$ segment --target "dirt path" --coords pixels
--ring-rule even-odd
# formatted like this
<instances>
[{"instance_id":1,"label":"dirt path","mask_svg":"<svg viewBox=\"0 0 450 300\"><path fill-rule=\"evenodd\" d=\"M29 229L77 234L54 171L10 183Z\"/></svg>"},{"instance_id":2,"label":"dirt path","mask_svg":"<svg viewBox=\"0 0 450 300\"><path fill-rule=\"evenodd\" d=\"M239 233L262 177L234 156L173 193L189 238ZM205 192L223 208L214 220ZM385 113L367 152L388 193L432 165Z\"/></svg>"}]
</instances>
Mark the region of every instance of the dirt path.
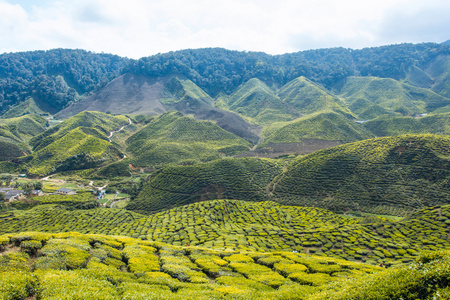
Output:
<instances>
[{"instance_id":1,"label":"dirt path","mask_svg":"<svg viewBox=\"0 0 450 300\"><path fill-rule=\"evenodd\" d=\"M119 129L115 131L111 131L108 137L109 141L110 143L111 141L111 139L114 133L117 133L121 131L127 126L131 125L132 123L131 119L129 118L128 117L129 124L127 124L123 126Z\"/></svg>"}]
</instances>

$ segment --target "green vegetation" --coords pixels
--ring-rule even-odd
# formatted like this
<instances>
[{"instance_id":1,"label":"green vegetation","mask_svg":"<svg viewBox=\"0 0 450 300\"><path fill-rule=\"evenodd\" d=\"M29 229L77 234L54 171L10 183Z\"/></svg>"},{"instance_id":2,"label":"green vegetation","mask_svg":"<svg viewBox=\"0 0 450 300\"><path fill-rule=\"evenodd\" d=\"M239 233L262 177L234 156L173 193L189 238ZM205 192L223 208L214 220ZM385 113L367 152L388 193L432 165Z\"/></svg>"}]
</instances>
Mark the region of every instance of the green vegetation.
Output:
<instances>
[{"instance_id":1,"label":"green vegetation","mask_svg":"<svg viewBox=\"0 0 450 300\"><path fill-rule=\"evenodd\" d=\"M118 149L109 142L107 137L111 131L121 127L124 124L128 123L128 119L124 116L113 116L97 112L83 112L35 136L30 140L30 144L33 148L33 153L27 157L21 158L20 166L27 169L28 174L32 176L40 176L55 172L93 168L124 156ZM27 127L19 125L24 134ZM14 120L18 118L5 120Z\"/></svg>"},{"instance_id":2,"label":"green vegetation","mask_svg":"<svg viewBox=\"0 0 450 300\"><path fill-rule=\"evenodd\" d=\"M450 221L450 205L423 209L400 221L374 216L359 218L338 215L324 209L307 207L283 206L273 202L253 202L234 200L218 200L206 201L178 207L151 215L144 215L120 209L76 209L76 207L90 208L85 201L68 200L55 205L40 205L28 210L7 210L0 213L3 226L0 233L12 233L24 230L54 233L72 231L83 233L98 233L110 235L122 235L168 243L178 246L201 246L210 249L271 252L282 251L319 255L325 258L335 257L374 264L396 265L414 260L420 251L433 251L450 248L448 233ZM261 260L262 264L270 267L275 266L281 272L288 275L297 272L283 265L276 265L277 261ZM314 267L304 258L300 263L325 273L334 272L332 268L326 272L320 265Z\"/></svg>"},{"instance_id":3,"label":"green vegetation","mask_svg":"<svg viewBox=\"0 0 450 300\"><path fill-rule=\"evenodd\" d=\"M321 111L326 109L341 113L348 117L352 117L352 113L347 109L340 99L311 81L304 77L299 77L288 83L279 90L278 94L281 99L302 114L309 114Z\"/></svg>"},{"instance_id":4,"label":"green vegetation","mask_svg":"<svg viewBox=\"0 0 450 300\"><path fill-rule=\"evenodd\" d=\"M119 129L122 126L128 123L128 118L124 116L114 116L99 112L81 112L73 117L64 121L32 139L30 143L33 147L34 152L40 150L61 138L68 133L73 130L81 127L83 131L97 138L107 140L107 137L111 131Z\"/></svg>"},{"instance_id":5,"label":"green vegetation","mask_svg":"<svg viewBox=\"0 0 450 300\"><path fill-rule=\"evenodd\" d=\"M168 105L173 105L182 103L187 106L199 106L198 102L203 102L209 105L212 103L212 100L208 94L207 94L191 81L186 79L181 79L177 77L172 77L166 84L164 90L165 94L161 100L162 103Z\"/></svg>"},{"instance_id":6,"label":"green vegetation","mask_svg":"<svg viewBox=\"0 0 450 300\"><path fill-rule=\"evenodd\" d=\"M263 145L270 143L300 143L305 139L316 139L338 141L344 143L353 142L375 137L370 132L360 125L338 113L330 111L321 111L323 112L313 113L284 124L276 124L265 129L263 133L264 137L264 141Z\"/></svg>"},{"instance_id":7,"label":"green vegetation","mask_svg":"<svg viewBox=\"0 0 450 300\"><path fill-rule=\"evenodd\" d=\"M446 98L427 89L416 87L388 78L366 77L348 77L339 95L345 99L350 109L361 119L371 119L385 113L398 113L402 115L413 115L428 112L440 107L450 104L450 99Z\"/></svg>"},{"instance_id":8,"label":"green vegetation","mask_svg":"<svg viewBox=\"0 0 450 300\"><path fill-rule=\"evenodd\" d=\"M192 118L185 116L178 112L170 112L157 117L145 127L129 138L126 142L128 146L127 150L134 155L133 164L139 166L155 166L164 163L193 163L197 161L207 161L221 158L223 156L231 156L241 152L249 150L250 144L243 139L233 134L228 132L211 122L207 121L198 121Z\"/></svg>"},{"instance_id":9,"label":"green vegetation","mask_svg":"<svg viewBox=\"0 0 450 300\"><path fill-rule=\"evenodd\" d=\"M107 54L96 54L82 50L56 49L47 51L35 51L11 53L5 53L0 56L0 115L10 109L7 116L17 116L18 112L25 112L30 108L20 103L32 97L40 110L55 113L66 106L91 92L96 88L103 86L113 77L119 75L119 71L129 60L118 56ZM10 110L15 105L20 106Z\"/></svg>"},{"instance_id":10,"label":"green vegetation","mask_svg":"<svg viewBox=\"0 0 450 300\"><path fill-rule=\"evenodd\" d=\"M226 109L229 109L249 118L255 123L260 124L270 124L271 122L282 121L288 121L300 115L294 109L280 99L273 90L272 90L259 79L253 78L240 86L238 90L228 97L226 101Z\"/></svg>"},{"instance_id":11,"label":"green vegetation","mask_svg":"<svg viewBox=\"0 0 450 300\"><path fill-rule=\"evenodd\" d=\"M378 117L375 119L364 123L363 126L378 136L392 136L406 134L435 134L450 135L450 112L446 113L434 114L418 118L389 115L391 116L385 115Z\"/></svg>"},{"instance_id":12,"label":"green vegetation","mask_svg":"<svg viewBox=\"0 0 450 300\"><path fill-rule=\"evenodd\" d=\"M248 158L227 158L206 163L183 166L174 166L166 167L151 175L151 179L145 184L139 196L128 204L127 209L148 213L200 201L224 198L229 199L244 199L248 201L259 201L270 200L265 190L267 185L281 172L281 167L278 162L266 159Z\"/></svg>"},{"instance_id":13,"label":"green vegetation","mask_svg":"<svg viewBox=\"0 0 450 300\"><path fill-rule=\"evenodd\" d=\"M441 204L450 203L450 192L448 182L450 175L450 162L449 158L450 140L449 136L427 135L404 135L400 136L367 140L320 151L297 159L289 167L272 185L273 196L279 203L294 205L310 205L327 208L340 212L348 210L371 212L380 214L403 215L417 208Z\"/></svg>"},{"instance_id":14,"label":"green vegetation","mask_svg":"<svg viewBox=\"0 0 450 300\"><path fill-rule=\"evenodd\" d=\"M6 112L2 115L2 118L12 118L21 116L29 114L33 114L37 115L44 114L46 113L40 109L36 104L33 98L32 99L31 97L26 100L13 107Z\"/></svg>"},{"instance_id":15,"label":"green vegetation","mask_svg":"<svg viewBox=\"0 0 450 300\"><path fill-rule=\"evenodd\" d=\"M28 142L31 138L45 131L46 127L46 120L36 115L24 115L26 116L6 119L0 119L0 161L6 161L29 154L31 151ZM1 169L7 169L6 167Z\"/></svg>"},{"instance_id":16,"label":"green vegetation","mask_svg":"<svg viewBox=\"0 0 450 300\"><path fill-rule=\"evenodd\" d=\"M281 86L296 78L303 76L329 89L333 88L346 78L350 76L373 76L398 80L408 78L410 68L416 67L429 77L440 78L439 82L446 83L448 68L438 68L448 61L450 51L447 46L438 44L428 43L426 44L402 44L356 50L339 48L312 50L274 56L259 52L233 51L219 48L197 49L190 49L155 55L130 62L124 71L154 77L165 76L173 74L184 75L213 97L217 96L221 91L230 94L236 90L238 86L252 78L257 78L265 82L272 82ZM437 92L448 90L444 83Z\"/></svg>"},{"instance_id":17,"label":"green vegetation","mask_svg":"<svg viewBox=\"0 0 450 300\"><path fill-rule=\"evenodd\" d=\"M326 288L328 282L333 282L342 278L351 278L358 274L381 274L385 272L382 268L336 259L327 259L295 253L279 252L275 254L256 252L218 251L194 247L178 247L157 242L121 237L111 237L103 235L86 235L75 233L48 234L37 232L25 232L0 237L2 241L0 279L0 294L3 299L22 299L26 298L55 299L63 295L65 299L168 299L246 299L301 299ZM296 279L302 274L315 278L322 277L327 278L311 286L297 283ZM298 270L293 276L278 271L280 264ZM332 267L333 271L315 269L313 264ZM280 262L267 266L266 261ZM300 262L306 259L310 265L304 265Z\"/></svg>"}]
</instances>

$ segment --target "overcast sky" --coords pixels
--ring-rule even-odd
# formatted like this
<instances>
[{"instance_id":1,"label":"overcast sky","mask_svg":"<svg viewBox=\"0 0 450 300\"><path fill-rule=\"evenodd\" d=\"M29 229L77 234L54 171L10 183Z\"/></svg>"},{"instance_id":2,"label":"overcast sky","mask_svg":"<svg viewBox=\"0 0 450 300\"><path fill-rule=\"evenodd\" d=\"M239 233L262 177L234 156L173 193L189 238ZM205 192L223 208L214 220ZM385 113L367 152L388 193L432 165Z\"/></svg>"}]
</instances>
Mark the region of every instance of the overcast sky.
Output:
<instances>
[{"instance_id":1,"label":"overcast sky","mask_svg":"<svg viewBox=\"0 0 450 300\"><path fill-rule=\"evenodd\" d=\"M190 48L219 47L235 50L260 51L276 54L312 49L334 47L359 48L407 42L443 42L450 39L450 0L260 0L121 0L69 0L65 1L45 0L0 0L0 53L58 48L75 48L115 54L132 58L138 58L158 53Z\"/></svg>"}]
</instances>

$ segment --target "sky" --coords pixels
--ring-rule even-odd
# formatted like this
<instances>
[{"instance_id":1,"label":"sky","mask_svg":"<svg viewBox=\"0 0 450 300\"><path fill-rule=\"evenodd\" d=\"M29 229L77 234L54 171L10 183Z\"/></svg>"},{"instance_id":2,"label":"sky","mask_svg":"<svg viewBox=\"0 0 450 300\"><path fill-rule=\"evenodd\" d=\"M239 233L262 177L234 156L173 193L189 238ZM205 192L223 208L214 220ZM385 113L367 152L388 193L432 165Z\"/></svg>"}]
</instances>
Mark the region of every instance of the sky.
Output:
<instances>
[{"instance_id":1,"label":"sky","mask_svg":"<svg viewBox=\"0 0 450 300\"><path fill-rule=\"evenodd\" d=\"M443 42L450 39L450 0L276 0L84 0L24 0L18 1L0 0L0 53L61 48L73 48L114 54L135 59L155 54L184 49L218 47L243 51L260 51L272 54L280 54L320 48L342 47L355 49L408 42Z\"/></svg>"}]
</instances>

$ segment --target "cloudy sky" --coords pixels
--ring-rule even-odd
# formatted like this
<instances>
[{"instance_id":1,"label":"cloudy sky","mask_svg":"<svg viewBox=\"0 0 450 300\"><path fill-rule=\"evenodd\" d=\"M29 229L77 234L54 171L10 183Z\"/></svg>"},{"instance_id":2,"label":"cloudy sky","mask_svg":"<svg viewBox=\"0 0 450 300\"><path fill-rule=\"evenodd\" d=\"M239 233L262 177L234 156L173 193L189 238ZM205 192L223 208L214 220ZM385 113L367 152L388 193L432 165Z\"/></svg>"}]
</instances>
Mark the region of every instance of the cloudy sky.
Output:
<instances>
[{"instance_id":1,"label":"cloudy sky","mask_svg":"<svg viewBox=\"0 0 450 300\"><path fill-rule=\"evenodd\" d=\"M450 39L450 0L270 0L121 0L20 0L0 0L0 53L58 48L76 48L99 52L111 53L132 58L138 58L149 55L188 48L221 47L236 50L261 51L274 54L329 47L359 48L406 42L442 42Z\"/></svg>"}]
</instances>

